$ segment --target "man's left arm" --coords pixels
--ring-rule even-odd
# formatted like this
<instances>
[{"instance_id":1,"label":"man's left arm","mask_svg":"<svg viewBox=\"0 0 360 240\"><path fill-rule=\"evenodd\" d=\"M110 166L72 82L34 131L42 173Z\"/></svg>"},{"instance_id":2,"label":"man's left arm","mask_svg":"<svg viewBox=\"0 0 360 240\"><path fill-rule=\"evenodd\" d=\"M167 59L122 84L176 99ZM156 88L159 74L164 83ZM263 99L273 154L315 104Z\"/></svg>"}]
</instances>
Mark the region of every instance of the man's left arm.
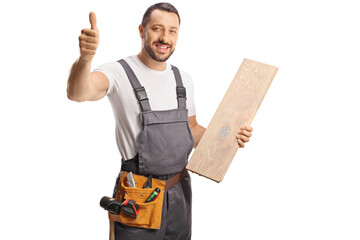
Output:
<instances>
[{"instance_id":1,"label":"man's left arm","mask_svg":"<svg viewBox=\"0 0 360 240\"><path fill-rule=\"evenodd\" d=\"M188 119L189 124L194 140L194 144L193 148L196 148L206 129L203 126L199 125L196 119L196 115L188 117ZM253 128L249 126L243 126L235 137L234 139L237 139L238 144L241 148L245 147L245 142L249 142L250 138L252 135Z\"/></svg>"}]
</instances>

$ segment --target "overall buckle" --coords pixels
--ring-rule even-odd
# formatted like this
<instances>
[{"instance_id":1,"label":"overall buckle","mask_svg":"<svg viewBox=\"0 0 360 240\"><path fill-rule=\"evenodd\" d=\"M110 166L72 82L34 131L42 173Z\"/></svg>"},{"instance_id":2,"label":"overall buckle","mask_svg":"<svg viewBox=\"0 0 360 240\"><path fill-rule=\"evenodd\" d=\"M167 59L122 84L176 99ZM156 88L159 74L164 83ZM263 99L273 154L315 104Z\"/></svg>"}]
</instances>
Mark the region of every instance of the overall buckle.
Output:
<instances>
[{"instance_id":1,"label":"overall buckle","mask_svg":"<svg viewBox=\"0 0 360 240\"><path fill-rule=\"evenodd\" d=\"M186 96L186 91L185 87L177 86L176 89L177 97L179 98L183 98L187 99Z\"/></svg>"},{"instance_id":2,"label":"overall buckle","mask_svg":"<svg viewBox=\"0 0 360 240\"><path fill-rule=\"evenodd\" d=\"M136 88L135 91L137 97L139 101L148 100L146 92L144 87L139 87L141 88Z\"/></svg>"}]
</instances>

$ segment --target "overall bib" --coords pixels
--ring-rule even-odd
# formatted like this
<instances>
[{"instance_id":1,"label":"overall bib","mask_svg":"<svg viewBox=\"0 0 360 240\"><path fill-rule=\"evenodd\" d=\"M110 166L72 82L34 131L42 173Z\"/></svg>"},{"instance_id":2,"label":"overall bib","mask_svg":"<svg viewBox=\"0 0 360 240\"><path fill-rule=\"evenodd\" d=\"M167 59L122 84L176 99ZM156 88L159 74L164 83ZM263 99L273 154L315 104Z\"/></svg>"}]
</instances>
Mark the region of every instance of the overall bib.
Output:
<instances>
[{"instance_id":1,"label":"overall bib","mask_svg":"<svg viewBox=\"0 0 360 240\"><path fill-rule=\"evenodd\" d=\"M122 158L122 165L121 170L147 176L151 175L155 178L166 180L171 177L180 172L186 167L188 161L188 157L192 150L194 144L194 140L188 122L188 111L186 107L186 89L184 88L179 70L175 66L171 66L176 80L176 89L178 108L167 110L155 111L151 110L145 89L141 85L135 74L124 59L118 61L124 69L135 92L135 95L141 107L141 111L139 117L142 124L142 129L137 139L138 147L138 152L134 158L125 161ZM177 184L170 188L165 190L162 212L161 225L161 229L153 229L139 228L125 225L119 222L114 222L114 232L116 240L134 239L139 240L186 240L191 239L191 180L188 171L184 178ZM115 197L119 181L118 175L114 190L113 197Z\"/></svg>"}]
</instances>

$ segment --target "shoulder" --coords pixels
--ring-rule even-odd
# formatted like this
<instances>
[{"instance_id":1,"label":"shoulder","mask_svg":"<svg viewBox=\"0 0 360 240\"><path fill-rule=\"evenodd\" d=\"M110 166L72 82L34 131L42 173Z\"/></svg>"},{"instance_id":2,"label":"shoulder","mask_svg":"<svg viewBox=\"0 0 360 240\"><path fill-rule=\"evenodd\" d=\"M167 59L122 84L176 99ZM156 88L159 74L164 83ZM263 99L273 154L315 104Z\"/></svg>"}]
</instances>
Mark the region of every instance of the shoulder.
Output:
<instances>
[{"instance_id":1,"label":"shoulder","mask_svg":"<svg viewBox=\"0 0 360 240\"><path fill-rule=\"evenodd\" d=\"M118 62L121 60L116 60L118 61L110 61L102 64L98 66L93 70L105 70L109 71L113 73L120 72L124 72L124 70L120 63ZM131 58L129 57L125 57L127 58L122 58L127 62L129 62Z\"/></svg>"},{"instance_id":2,"label":"shoulder","mask_svg":"<svg viewBox=\"0 0 360 240\"><path fill-rule=\"evenodd\" d=\"M94 71L97 70L117 70L119 63L116 61L112 61L110 62L111 61L104 63L98 66L94 69Z\"/></svg>"},{"instance_id":3,"label":"shoulder","mask_svg":"<svg viewBox=\"0 0 360 240\"><path fill-rule=\"evenodd\" d=\"M93 71L99 71L105 73L108 77L113 78L118 81L122 79L126 76L126 73L124 69L117 59L116 61L110 61L102 64L93 69ZM123 59L128 62L130 57L127 57Z\"/></svg>"}]
</instances>

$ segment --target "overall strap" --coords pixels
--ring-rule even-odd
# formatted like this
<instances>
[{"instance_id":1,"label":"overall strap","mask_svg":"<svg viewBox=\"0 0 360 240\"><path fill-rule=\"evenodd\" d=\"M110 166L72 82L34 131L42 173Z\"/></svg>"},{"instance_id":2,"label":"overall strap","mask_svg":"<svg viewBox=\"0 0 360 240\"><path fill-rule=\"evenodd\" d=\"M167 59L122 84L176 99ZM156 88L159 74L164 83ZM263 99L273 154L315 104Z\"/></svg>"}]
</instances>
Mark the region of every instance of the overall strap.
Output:
<instances>
[{"instance_id":1,"label":"overall strap","mask_svg":"<svg viewBox=\"0 0 360 240\"><path fill-rule=\"evenodd\" d=\"M172 70L173 70L176 82L176 91L178 104L178 108L186 108L186 90L184 86L183 88L183 84L181 76L178 68L172 65L171 64Z\"/></svg>"},{"instance_id":2,"label":"overall strap","mask_svg":"<svg viewBox=\"0 0 360 240\"><path fill-rule=\"evenodd\" d=\"M141 106L141 110L144 111L150 111L151 109L147 95L144 87L142 86L141 85L138 79L133 71L125 60L122 59L118 61L123 67L126 73L135 92L136 98L137 96L138 101Z\"/></svg>"}]
</instances>

